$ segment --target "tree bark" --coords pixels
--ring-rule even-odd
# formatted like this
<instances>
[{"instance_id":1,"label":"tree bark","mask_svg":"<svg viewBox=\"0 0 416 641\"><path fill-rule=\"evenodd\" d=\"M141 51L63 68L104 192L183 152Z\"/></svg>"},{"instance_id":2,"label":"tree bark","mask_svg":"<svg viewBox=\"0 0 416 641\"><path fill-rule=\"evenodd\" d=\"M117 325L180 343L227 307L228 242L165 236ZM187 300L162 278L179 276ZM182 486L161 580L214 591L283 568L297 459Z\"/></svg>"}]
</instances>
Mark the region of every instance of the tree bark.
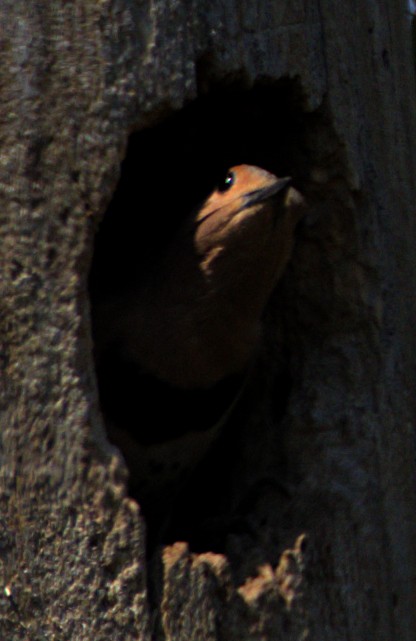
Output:
<instances>
[{"instance_id":1,"label":"tree bark","mask_svg":"<svg viewBox=\"0 0 416 641\"><path fill-rule=\"evenodd\" d=\"M243 2L91 0L55 1L3 0L0 7L1 39L0 379L1 463L0 506L0 638L16 640L193 640L414 640L416 633L414 600L416 572L415 437L415 276L415 97L410 25L404 4L376 1L360 3ZM257 375L230 429L199 471L201 486L218 487L211 506L204 494L197 509L200 524L221 520L225 529L220 542L206 531L195 546L187 538L194 516L177 517L177 534L148 561L145 550L146 525L137 501L128 494L127 471L120 452L108 441L100 411L93 360L88 279L94 253L95 233L116 189L130 133L134 132L138 194L155 171L175 199L185 198L180 177L206 171L219 157L285 168L294 173L308 205L289 270L270 301ZM155 228L173 225L169 211L152 211L153 201L148 192L138 219L145 221L141 249ZM228 524L216 501L219 495L240 516L240 525Z\"/></svg>"}]
</instances>

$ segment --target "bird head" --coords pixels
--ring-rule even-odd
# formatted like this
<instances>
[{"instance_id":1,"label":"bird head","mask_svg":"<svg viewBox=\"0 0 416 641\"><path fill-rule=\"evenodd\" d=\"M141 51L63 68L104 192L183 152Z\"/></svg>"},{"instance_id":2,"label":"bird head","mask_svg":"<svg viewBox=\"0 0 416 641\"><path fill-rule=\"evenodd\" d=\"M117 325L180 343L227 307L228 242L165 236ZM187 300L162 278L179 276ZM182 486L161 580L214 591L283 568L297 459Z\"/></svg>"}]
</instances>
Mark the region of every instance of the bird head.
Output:
<instances>
[{"instance_id":1,"label":"bird head","mask_svg":"<svg viewBox=\"0 0 416 641\"><path fill-rule=\"evenodd\" d=\"M267 171L256 166L241 165L230 168L223 181L198 210L193 220L194 230L193 242L195 251L201 258L201 269L209 278L217 280L218 284L229 282L229 278L241 280L241 276L246 273L250 281L263 273L268 281L274 282L279 276L287 262L291 252L294 228L302 213L303 200L299 193L290 185L291 181L289 177L279 178Z\"/></svg>"}]
</instances>

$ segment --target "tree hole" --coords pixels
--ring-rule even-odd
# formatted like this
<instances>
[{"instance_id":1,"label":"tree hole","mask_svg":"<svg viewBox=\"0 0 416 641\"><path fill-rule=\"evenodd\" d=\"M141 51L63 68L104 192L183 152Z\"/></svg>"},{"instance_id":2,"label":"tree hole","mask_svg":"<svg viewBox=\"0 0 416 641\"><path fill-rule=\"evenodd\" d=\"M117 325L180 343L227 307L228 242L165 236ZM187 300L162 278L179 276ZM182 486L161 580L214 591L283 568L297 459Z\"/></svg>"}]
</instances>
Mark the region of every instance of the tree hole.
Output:
<instances>
[{"instance_id":1,"label":"tree hole","mask_svg":"<svg viewBox=\"0 0 416 641\"><path fill-rule=\"evenodd\" d=\"M278 424L284 415L291 388L290 357L284 341L284 321L274 293L271 297L271 312L266 311L266 327L263 345L256 360L245 370L227 377L207 389L179 389L143 370L141 363L120 344L117 332L119 322L140 299L142 289L149 286L148 273L156 273L178 229L221 179L229 167L242 164L256 165L280 177L291 176L293 185L302 193L310 191L310 152L306 133L313 115L305 112L301 90L296 81L284 80L261 84L249 90L232 87L220 89L200 98L154 127L131 134L118 186L96 236L90 283L96 367L101 406L109 437L122 451L130 471L130 493L141 505L147 522L149 548L181 539L189 541L193 550L225 551L227 536L251 536L256 524L250 522L250 505L270 491L285 492L277 476L263 465L258 450L253 455L255 474L250 469L247 447L260 450L278 438ZM180 290L182 283L180 272L175 286ZM282 456L275 464L285 470ZM131 333L139 330L132 322Z\"/></svg>"}]
</instances>

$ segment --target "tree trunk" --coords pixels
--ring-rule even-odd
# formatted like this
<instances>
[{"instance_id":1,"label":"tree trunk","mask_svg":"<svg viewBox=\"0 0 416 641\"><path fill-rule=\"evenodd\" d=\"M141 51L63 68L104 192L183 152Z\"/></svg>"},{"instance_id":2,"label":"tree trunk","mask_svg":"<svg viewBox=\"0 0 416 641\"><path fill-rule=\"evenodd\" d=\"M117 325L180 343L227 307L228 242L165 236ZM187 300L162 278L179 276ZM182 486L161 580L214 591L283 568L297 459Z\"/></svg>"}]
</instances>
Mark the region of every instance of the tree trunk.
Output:
<instances>
[{"instance_id":1,"label":"tree trunk","mask_svg":"<svg viewBox=\"0 0 416 641\"><path fill-rule=\"evenodd\" d=\"M415 499L415 295L415 98L410 26L404 3L363 2L359 4L320 2L172 2L4 0L1 4L1 146L0 399L1 422L0 635L1 639L209 641L415 639L416 510ZM148 531L135 494L129 491L127 469L120 452L108 439L100 408L93 358L90 314L98 288L87 288L91 265L102 274L108 289L120 287L117 263L123 251L146 271L148 246L160 250L207 176L241 161L293 176L308 205L290 264L265 313L263 346L250 381L217 443L195 470L191 487L180 494L166 533ZM102 219L113 220L101 263L95 234ZM143 402L137 389L138 415Z\"/></svg>"}]
</instances>

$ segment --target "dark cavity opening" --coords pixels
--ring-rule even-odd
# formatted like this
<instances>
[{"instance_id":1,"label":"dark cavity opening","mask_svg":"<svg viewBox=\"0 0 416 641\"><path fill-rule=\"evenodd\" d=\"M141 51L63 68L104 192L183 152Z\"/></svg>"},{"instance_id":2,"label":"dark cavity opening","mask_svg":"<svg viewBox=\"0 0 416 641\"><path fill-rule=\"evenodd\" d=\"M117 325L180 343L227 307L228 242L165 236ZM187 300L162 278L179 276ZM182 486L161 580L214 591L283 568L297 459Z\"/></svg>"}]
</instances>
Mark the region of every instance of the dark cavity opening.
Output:
<instances>
[{"instance_id":1,"label":"dark cavity opening","mask_svg":"<svg viewBox=\"0 0 416 641\"><path fill-rule=\"evenodd\" d=\"M246 383L244 374L222 381L211 390L181 391L143 374L140 365L125 354L121 357L116 344L109 344L103 351L97 326L108 316L109 322L117 323L117 313L124 314L125 305L134 304L135 293L151 268L161 260L177 227L211 191L230 166L241 164L257 165L279 176L291 176L295 187L304 192L308 179L309 154L305 141L306 124L310 115L304 113L301 91L296 81L282 80L246 91L235 88L217 91L194 102L156 126L131 134L118 186L97 234L90 278L90 290L96 358L96 369L101 405L109 436L122 450L130 470L132 495L141 505L147 520L149 548L179 539L190 541L192 549L224 551L227 536L243 526L239 514L233 514L236 502L233 487L244 485L244 472L236 464L248 416L264 398L264 387L271 384L267 377L256 370ZM195 444L185 438L192 430L200 441L231 407L243 385L244 391L220 431L220 435L189 475L180 455ZM273 397L272 410L276 422L283 415L290 389L289 369L283 365L273 380L279 378L279 395ZM178 438L176 455L162 454L166 443ZM146 465L147 482L135 483L136 471ZM143 449L153 448L155 454L143 463ZM259 442L262 443L262 421L257 424ZM114 303L116 299L124 301L114 314ZM283 364L288 358L282 349L280 355Z\"/></svg>"}]
</instances>

